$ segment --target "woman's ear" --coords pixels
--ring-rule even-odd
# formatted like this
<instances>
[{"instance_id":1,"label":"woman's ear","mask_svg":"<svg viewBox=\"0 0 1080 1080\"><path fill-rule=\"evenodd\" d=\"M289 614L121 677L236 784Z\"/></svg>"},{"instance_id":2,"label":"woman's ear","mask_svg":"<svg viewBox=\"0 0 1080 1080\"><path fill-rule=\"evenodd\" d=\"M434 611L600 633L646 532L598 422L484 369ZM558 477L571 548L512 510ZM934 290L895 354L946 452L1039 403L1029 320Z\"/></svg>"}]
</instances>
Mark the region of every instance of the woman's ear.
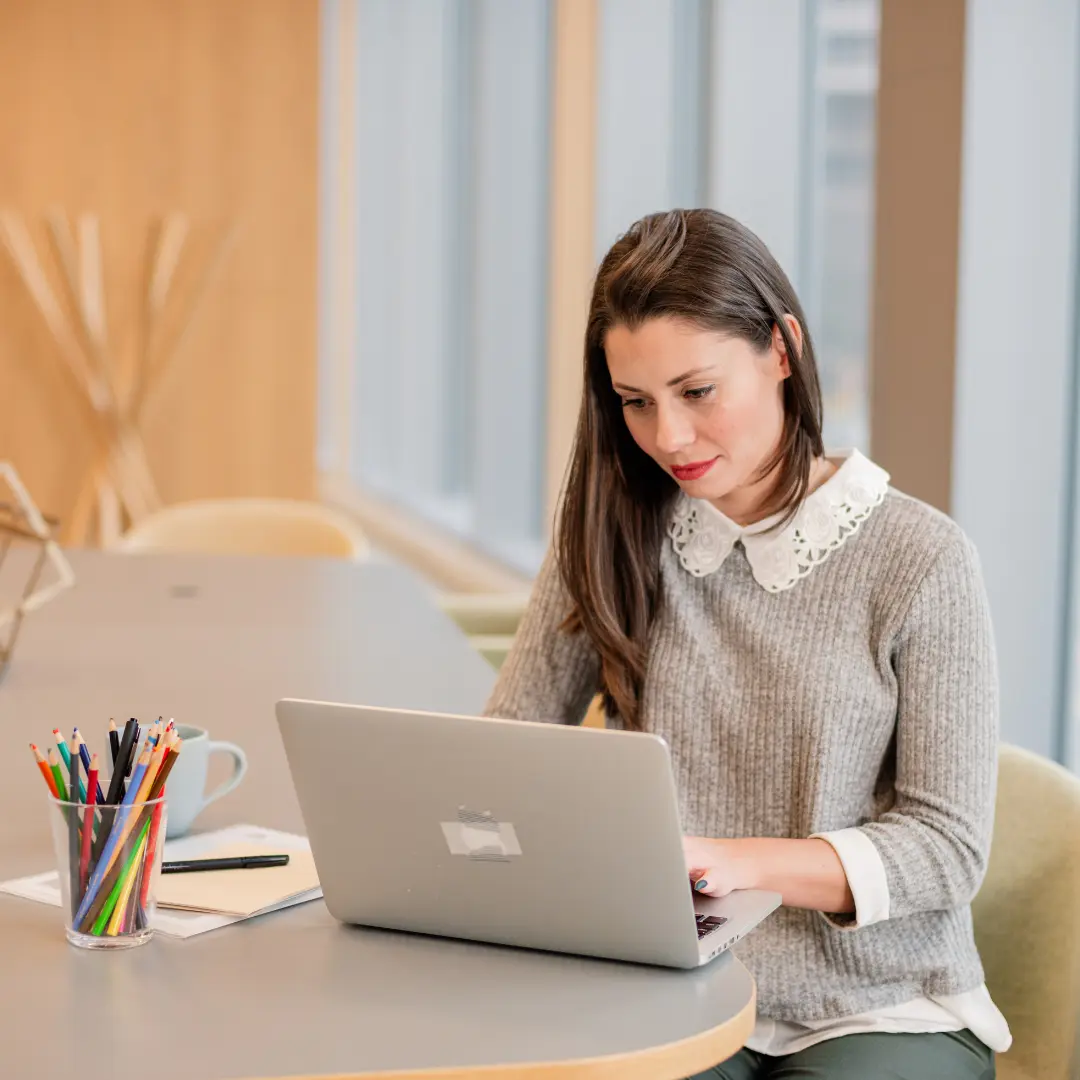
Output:
<instances>
[{"instance_id":1,"label":"woman's ear","mask_svg":"<svg viewBox=\"0 0 1080 1080\"><path fill-rule=\"evenodd\" d=\"M778 325L773 327L772 347L779 360L781 374L784 379L788 378L791 373L790 363L784 338ZM802 354L803 335L801 325L796 317L791 314L784 314L783 319L787 330L794 344L797 356Z\"/></svg>"}]
</instances>

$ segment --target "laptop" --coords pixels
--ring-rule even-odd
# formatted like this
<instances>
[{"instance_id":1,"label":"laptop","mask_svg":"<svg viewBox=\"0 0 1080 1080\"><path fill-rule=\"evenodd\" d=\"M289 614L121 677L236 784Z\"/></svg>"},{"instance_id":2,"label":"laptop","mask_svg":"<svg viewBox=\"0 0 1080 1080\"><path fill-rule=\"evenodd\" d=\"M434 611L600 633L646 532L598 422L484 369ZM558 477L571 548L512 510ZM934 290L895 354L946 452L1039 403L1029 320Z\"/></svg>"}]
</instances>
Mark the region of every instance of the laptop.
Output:
<instances>
[{"instance_id":1,"label":"laptop","mask_svg":"<svg viewBox=\"0 0 1080 1080\"><path fill-rule=\"evenodd\" d=\"M484 942L687 969L706 964L752 930L781 904L778 893L739 890L720 900L694 894L688 878L668 746L658 735L426 712L286 699L276 703L277 719L328 910L340 922Z\"/></svg>"}]
</instances>

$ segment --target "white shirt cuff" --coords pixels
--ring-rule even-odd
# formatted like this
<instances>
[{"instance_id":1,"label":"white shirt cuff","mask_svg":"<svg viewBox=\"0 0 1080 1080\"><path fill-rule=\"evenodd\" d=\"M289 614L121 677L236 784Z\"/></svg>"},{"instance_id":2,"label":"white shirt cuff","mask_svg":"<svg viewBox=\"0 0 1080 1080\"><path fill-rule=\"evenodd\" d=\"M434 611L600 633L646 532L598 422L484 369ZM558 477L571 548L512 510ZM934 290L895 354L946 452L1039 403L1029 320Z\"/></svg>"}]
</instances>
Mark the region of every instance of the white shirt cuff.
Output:
<instances>
[{"instance_id":1,"label":"white shirt cuff","mask_svg":"<svg viewBox=\"0 0 1080 1080\"><path fill-rule=\"evenodd\" d=\"M813 834L811 838L821 838L833 847L843 866L855 903L855 915L820 913L830 924L840 929L853 930L889 919L889 888L884 864L876 847L867 835L858 828L853 827L824 833Z\"/></svg>"}]
</instances>

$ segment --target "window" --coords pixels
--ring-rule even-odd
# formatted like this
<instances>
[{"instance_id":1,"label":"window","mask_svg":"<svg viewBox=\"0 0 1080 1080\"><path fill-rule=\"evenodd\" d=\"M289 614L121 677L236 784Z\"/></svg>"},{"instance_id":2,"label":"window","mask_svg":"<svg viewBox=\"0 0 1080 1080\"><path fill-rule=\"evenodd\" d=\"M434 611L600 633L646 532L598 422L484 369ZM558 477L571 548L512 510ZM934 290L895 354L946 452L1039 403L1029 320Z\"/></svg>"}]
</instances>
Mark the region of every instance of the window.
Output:
<instances>
[{"instance_id":1,"label":"window","mask_svg":"<svg viewBox=\"0 0 1080 1080\"><path fill-rule=\"evenodd\" d=\"M469 540L511 566L533 572L542 554L544 380L547 259L547 206L550 14L548 0L472 0L363 0L356 6L354 115L355 233L352 242L355 286L347 460L341 463L353 483ZM324 161L333 160L332 136L325 141ZM323 400L324 415L333 411L334 403Z\"/></svg>"},{"instance_id":2,"label":"window","mask_svg":"<svg viewBox=\"0 0 1080 1080\"><path fill-rule=\"evenodd\" d=\"M324 97L320 461L324 470L466 540L505 565L530 575L539 565L547 533L548 461L568 418L547 415L550 365L569 363L569 334L561 332L558 358L548 350L549 218L555 25L553 0L326 0L323 6ZM761 235L795 282L819 348L829 446L866 446L870 237L872 233L878 0L596 0L596 25L578 51L591 68L581 85L595 86L595 179L591 239L597 260L618 235L642 214L674 206L711 205L737 216ZM571 394L562 394L556 411L569 411Z\"/></svg>"},{"instance_id":3,"label":"window","mask_svg":"<svg viewBox=\"0 0 1080 1080\"><path fill-rule=\"evenodd\" d=\"M806 157L803 164L805 222L797 284L817 346L825 405L827 444L868 448L868 364L871 263L872 256L878 9L877 0L818 0L810 5L805 45L809 78L805 106L808 112Z\"/></svg>"},{"instance_id":4,"label":"window","mask_svg":"<svg viewBox=\"0 0 1080 1080\"><path fill-rule=\"evenodd\" d=\"M794 282L816 341L825 400L826 434L828 445L868 447L867 382L879 0L640 0L602 0L599 67L597 242L599 255L638 216L668 207L709 204L738 218L761 235Z\"/></svg>"}]
</instances>

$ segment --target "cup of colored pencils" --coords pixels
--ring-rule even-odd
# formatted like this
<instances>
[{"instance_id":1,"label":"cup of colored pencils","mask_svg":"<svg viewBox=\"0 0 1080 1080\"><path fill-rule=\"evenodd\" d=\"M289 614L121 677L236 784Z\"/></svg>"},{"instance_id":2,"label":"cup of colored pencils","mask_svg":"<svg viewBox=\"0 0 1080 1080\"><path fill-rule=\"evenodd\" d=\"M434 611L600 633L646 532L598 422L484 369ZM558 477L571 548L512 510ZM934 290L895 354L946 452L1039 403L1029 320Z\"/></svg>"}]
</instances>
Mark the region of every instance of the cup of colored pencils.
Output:
<instances>
[{"instance_id":1,"label":"cup of colored pencils","mask_svg":"<svg viewBox=\"0 0 1080 1080\"><path fill-rule=\"evenodd\" d=\"M68 741L58 729L52 732L55 745L45 753L35 745L30 746L49 789L52 828L68 940L76 946L95 949L127 948L147 942L153 934L154 888L160 869L166 824L165 783L183 744L173 725L158 720L144 732L133 718L120 733L110 720L108 768L103 771L101 756L91 752L76 728Z\"/></svg>"}]
</instances>

